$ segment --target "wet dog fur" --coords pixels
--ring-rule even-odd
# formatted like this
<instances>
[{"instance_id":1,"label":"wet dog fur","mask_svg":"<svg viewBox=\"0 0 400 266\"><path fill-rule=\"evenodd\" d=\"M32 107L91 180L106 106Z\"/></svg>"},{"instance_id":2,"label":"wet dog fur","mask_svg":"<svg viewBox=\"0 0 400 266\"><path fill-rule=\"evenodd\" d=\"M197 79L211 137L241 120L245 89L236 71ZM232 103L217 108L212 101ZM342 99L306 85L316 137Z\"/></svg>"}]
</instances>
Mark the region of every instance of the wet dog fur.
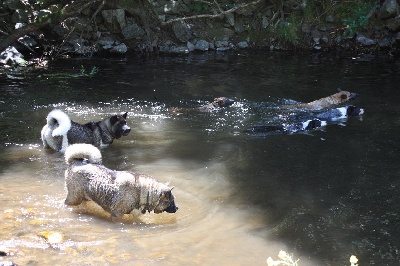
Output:
<instances>
[{"instance_id":1,"label":"wet dog fur","mask_svg":"<svg viewBox=\"0 0 400 266\"><path fill-rule=\"evenodd\" d=\"M175 213L178 209L175 203L171 188L165 184L158 182L153 178L147 175L133 172L123 171L115 171L107 168L101 164L102 160L100 150L92 145L88 144L75 144L68 147L65 153L65 160L68 165L65 175L65 181L67 192L67 196L65 200L65 204L75 206L80 204L84 201L89 199L95 202L105 210L110 213L112 219L117 218L130 213L135 209L140 210L143 214L147 211L157 213L167 212L168 213Z\"/></svg>"},{"instance_id":2,"label":"wet dog fur","mask_svg":"<svg viewBox=\"0 0 400 266\"><path fill-rule=\"evenodd\" d=\"M244 131L247 133L253 134L262 133L288 133L288 134L307 131L313 130L327 125L327 123L328 122L313 118L303 122L298 122L290 123L279 125L273 125L255 126Z\"/></svg>"},{"instance_id":3,"label":"wet dog fur","mask_svg":"<svg viewBox=\"0 0 400 266\"><path fill-rule=\"evenodd\" d=\"M312 111L317 111L325 109L334 107L345 102L353 100L357 98L357 94L346 91L339 89L337 89L337 93L334 94L327 97L323 98L307 103L284 105L283 108L292 109L304 109Z\"/></svg>"},{"instance_id":4,"label":"wet dog fur","mask_svg":"<svg viewBox=\"0 0 400 266\"><path fill-rule=\"evenodd\" d=\"M111 144L113 140L128 135L131 129L126 122L127 113L120 115L114 115L97 122L90 122L83 125L73 122L66 113L60 110L56 109L49 113L46 119L47 123L42 129L41 134L41 138L45 149L52 149L63 153L69 145L76 143L87 143L98 147Z\"/></svg>"},{"instance_id":5,"label":"wet dog fur","mask_svg":"<svg viewBox=\"0 0 400 266\"><path fill-rule=\"evenodd\" d=\"M351 117L360 116L364 114L364 109L351 105L350 106L346 106L338 108L331 109L321 113L317 114L317 118L320 119L328 121L332 121L344 119Z\"/></svg>"}]
</instances>

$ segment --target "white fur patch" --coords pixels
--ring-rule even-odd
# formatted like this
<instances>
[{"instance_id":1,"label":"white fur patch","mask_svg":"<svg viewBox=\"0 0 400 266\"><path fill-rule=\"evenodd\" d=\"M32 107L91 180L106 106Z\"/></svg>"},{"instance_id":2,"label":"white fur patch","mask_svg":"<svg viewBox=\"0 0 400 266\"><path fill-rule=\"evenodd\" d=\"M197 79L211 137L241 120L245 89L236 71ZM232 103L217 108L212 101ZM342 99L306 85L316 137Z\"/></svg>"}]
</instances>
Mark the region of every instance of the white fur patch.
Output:
<instances>
[{"instance_id":1,"label":"white fur patch","mask_svg":"<svg viewBox=\"0 0 400 266\"><path fill-rule=\"evenodd\" d=\"M349 107L340 107L342 108L338 108L336 109L340 112L341 116L337 118L341 119L339 118L343 118L347 117L347 108Z\"/></svg>"},{"instance_id":2,"label":"white fur patch","mask_svg":"<svg viewBox=\"0 0 400 266\"><path fill-rule=\"evenodd\" d=\"M56 109L55 109L48 114L47 119L47 124L49 125L54 124L52 120L56 120L59 126L55 129L53 130L52 134L53 138L55 136L64 136L66 137L67 132L70 130L71 126L71 119L63 111Z\"/></svg>"},{"instance_id":3,"label":"white fur patch","mask_svg":"<svg viewBox=\"0 0 400 266\"><path fill-rule=\"evenodd\" d=\"M302 123L302 125L301 130L305 130L307 126L308 126L311 121L312 120L308 120Z\"/></svg>"},{"instance_id":4,"label":"white fur patch","mask_svg":"<svg viewBox=\"0 0 400 266\"><path fill-rule=\"evenodd\" d=\"M61 153L64 153L66 150L68 146L69 145L67 136L65 135L64 134L62 142L62 146L60 150Z\"/></svg>"},{"instance_id":5,"label":"white fur patch","mask_svg":"<svg viewBox=\"0 0 400 266\"><path fill-rule=\"evenodd\" d=\"M85 144L79 143L81 144L74 144L67 147L65 151L65 160L67 164L70 164L73 160L78 159L88 159L90 163L101 163L102 159L101 153L99 149L94 146L90 144ZM63 147L64 145L64 140L63 142Z\"/></svg>"}]
</instances>

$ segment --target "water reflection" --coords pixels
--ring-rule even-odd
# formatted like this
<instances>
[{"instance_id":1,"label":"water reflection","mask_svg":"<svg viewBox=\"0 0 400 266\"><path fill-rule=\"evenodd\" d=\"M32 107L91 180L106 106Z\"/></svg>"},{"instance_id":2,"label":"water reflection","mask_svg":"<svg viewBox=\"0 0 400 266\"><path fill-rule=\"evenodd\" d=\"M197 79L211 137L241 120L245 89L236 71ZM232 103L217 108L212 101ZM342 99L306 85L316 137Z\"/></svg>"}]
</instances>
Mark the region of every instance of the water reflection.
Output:
<instances>
[{"instance_id":1,"label":"water reflection","mask_svg":"<svg viewBox=\"0 0 400 266\"><path fill-rule=\"evenodd\" d=\"M332 60L280 54L258 55L223 54L214 56L163 58L142 62L127 60L83 60L60 62L48 68L50 72L78 71L83 63L87 69L94 65L99 67L101 75L92 78L44 79L35 74L25 76L21 81L0 80L1 141L0 150L0 185L2 230L0 244L16 250L10 259L22 265L34 260L44 265L64 264L111 265L151 264L200 265L226 264L235 265L265 265L269 256L276 257L281 248L300 257L300 265L347 265L351 254L357 255L363 264L391 265L398 261L396 237L397 233L398 173L398 95L394 89L398 83L396 63L388 62L353 63L349 60ZM130 135L115 141L111 146L102 150L105 165L113 169L143 172L172 185L180 208L176 214L153 214L125 216L121 223L111 223L107 214L91 202L77 208L65 208L64 173L66 167L61 154L43 152L40 141L40 131L46 116L54 107L64 110L77 122L97 121L111 114L126 112L132 131ZM344 126L330 124L323 130L302 134L252 137L242 131L249 126L282 122L276 107L293 100L306 102L332 94L339 87L356 92L361 96L353 103L367 110L363 120L349 119ZM236 99L235 105L216 113L175 115L168 111L172 107L194 107L207 103L219 95ZM56 248L49 246L37 233L46 230L61 231L67 240ZM10 88L16 84L20 94L12 93Z\"/></svg>"}]
</instances>

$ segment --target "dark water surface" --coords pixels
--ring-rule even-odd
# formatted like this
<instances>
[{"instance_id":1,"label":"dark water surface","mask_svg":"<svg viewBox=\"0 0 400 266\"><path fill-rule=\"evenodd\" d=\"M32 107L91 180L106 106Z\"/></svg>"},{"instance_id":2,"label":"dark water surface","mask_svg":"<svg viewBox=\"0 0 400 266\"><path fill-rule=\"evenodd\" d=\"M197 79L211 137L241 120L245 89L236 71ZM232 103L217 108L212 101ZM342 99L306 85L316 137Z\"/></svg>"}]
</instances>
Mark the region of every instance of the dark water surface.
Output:
<instances>
[{"instance_id":1,"label":"dark water surface","mask_svg":"<svg viewBox=\"0 0 400 266\"><path fill-rule=\"evenodd\" d=\"M227 54L190 55L179 57L161 57L143 61L136 58L121 58L112 60L90 59L75 59L52 62L46 70L23 74L0 75L0 245L14 250L10 260L22 265L33 263L40 265L227 265L265 265L268 257L276 258L281 248L300 259L299 265L349 265L350 255L357 255L360 265L397 265L400 258L399 214L400 96L400 61L376 58L370 61L313 54L302 55L274 53L236 53ZM115 113L128 112L128 122L132 129L131 134L118 140L102 151L104 164L112 169L144 172L173 185L179 210L174 214L127 215L122 223L112 223L105 212L90 202L78 208L65 208L64 174L65 166L62 155L43 151L39 134L48 112L55 108L63 109L76 122L96 121ZM248 134L243 131L253 126L280 123L283 115L278 105L292 101L307 102L333 94L337 87L360 94L352 104L366 109L362 118L353 118L304 134ZM188 112L177 115L169 111L171 107L196 107L219 96L227 96L237 101L232 107L210 114ZM38 234L42 231L61 231L65 241L51 248ZM79 74L82 65L88 73L93 66L99 67L99 72L92 77L49 77L48 74L62 73Z\"/></svg>"}]
</instances>

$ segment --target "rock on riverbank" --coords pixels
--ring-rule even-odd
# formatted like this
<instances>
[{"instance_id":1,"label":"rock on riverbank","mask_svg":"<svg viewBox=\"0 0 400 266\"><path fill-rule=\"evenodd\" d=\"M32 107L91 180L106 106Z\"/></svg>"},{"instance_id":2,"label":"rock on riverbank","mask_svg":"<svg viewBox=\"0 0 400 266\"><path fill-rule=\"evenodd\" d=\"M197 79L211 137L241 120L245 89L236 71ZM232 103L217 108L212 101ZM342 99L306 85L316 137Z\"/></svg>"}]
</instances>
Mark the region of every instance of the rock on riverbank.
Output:
<instances>
[{"instance_id":1,"label":"rock on riverbank","mask_svg":"<svg viewBox=\"0 0 400 266\"><path fill-rule=\"evenodd\" d=\"M8 0L0 3L0 20L4 26L0 26L0 42L20 28L39 23L46 24L15 39L11 46L2 51L0 55L0 65L14 64L21 65L25 63L24 57L30 57L70 55L91 56L95 54L106 55L121 55L131 52L139 54L158 53L183 53L213 51L223 52L234 49L306 50L323 51L334 49L372 51L387 51L392 54L396 53L400 44L400 8L397 0L389 0L346 6L347 11L339 13L339 5L345 5L338 1L331 1L330 11L312 19L310 18L320 5L310 1L292 1L292 6L284 0L282 6L257 0L240 4L233 1L207 3L191 0L132 1L113 0L104 2L93 0L91 5L86 5L77 12L61 21L53 19L67 7L55 3L51 6L23 4L21 0Z\"/></svg>"}]
</instances>

